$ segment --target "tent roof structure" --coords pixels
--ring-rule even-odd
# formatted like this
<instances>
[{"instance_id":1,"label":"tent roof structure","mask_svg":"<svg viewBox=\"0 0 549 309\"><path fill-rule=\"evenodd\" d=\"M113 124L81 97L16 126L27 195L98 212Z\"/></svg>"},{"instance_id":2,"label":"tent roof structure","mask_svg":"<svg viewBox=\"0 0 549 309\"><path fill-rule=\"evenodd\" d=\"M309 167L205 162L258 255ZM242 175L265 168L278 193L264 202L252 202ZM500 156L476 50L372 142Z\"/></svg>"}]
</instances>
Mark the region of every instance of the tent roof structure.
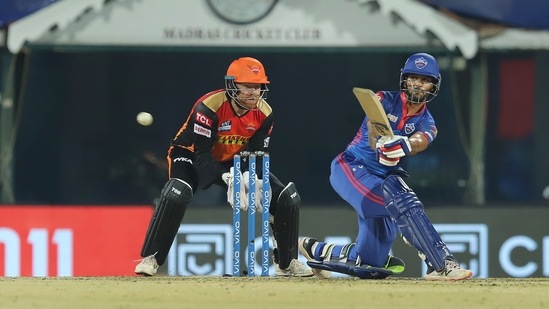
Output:
<instances>
[{"instance_id":1,"label":"tent roof structure","mask_svg":"<svg viewBox=\"0 0 549 309\"><path fill-rule=\"evenodd\" d=\"M549 31L502 27L490 33L461 17L417 0L340 0L335 11L333 0L318 0L313 7L307 0L278 0L268 16L254 23L245 25L234 25L218 18L203 0L164 0L160 2L153 0L90 0L68 1L58 0L43 8L10 24L4 34L7 48L13 53L17 53L25 43L35 43L48 45L147 46L215 46L340 47L396 47L439 46L451 51L459 52L464 58L471 59L482 49L549 49Z\"/></svg>"}]
</instances>

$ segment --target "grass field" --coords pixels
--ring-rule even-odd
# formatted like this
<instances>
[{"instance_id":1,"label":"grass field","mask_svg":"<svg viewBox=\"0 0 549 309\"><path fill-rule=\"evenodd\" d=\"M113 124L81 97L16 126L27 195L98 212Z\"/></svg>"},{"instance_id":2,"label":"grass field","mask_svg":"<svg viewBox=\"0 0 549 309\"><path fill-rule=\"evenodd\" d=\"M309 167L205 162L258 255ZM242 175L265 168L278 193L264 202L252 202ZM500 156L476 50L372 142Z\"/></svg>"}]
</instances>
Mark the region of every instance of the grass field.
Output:
<instances>
[{"instance_id":1,"label":"grass field","mask_svg":"<svg viewBox=\"0 0 549 309\"><path fill-rule=\"evenodd\" d=\"M215 308L219 309L244 308L364 308L549 308L549 279L473 279L457 282L429 282L419 278L390 278L383 280L363 280L351 278L336 278L325 280L314 278L270 278L184 277L128 277L17 278L0 278L0 308L148 308Z\"/></svg>"}]
</instances>

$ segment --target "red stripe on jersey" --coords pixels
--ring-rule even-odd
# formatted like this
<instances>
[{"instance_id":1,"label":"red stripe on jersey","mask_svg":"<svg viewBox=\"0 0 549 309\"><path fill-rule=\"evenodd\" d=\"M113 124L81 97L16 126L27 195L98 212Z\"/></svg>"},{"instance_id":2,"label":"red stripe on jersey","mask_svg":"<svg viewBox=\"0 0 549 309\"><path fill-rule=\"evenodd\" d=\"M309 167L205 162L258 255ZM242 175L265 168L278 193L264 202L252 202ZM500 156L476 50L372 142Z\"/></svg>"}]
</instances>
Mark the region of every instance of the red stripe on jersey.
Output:
<instances>
[{"instance_id":1,"label":"red stripe on jersey","mask_svg":"<svg viewBox=\"0 0 549 309\"><path fill-rule=\"evenodd\" d=\"M347 178L356 189L362 194L370 200L375 203L379 204L383 206L385 205L383 198L377 195L371 191L361 183L354 176L350 167L346 161L342 159L341 153L338 158L338 161L342 167L342 169Z\"/></svg>"}]
</instances>

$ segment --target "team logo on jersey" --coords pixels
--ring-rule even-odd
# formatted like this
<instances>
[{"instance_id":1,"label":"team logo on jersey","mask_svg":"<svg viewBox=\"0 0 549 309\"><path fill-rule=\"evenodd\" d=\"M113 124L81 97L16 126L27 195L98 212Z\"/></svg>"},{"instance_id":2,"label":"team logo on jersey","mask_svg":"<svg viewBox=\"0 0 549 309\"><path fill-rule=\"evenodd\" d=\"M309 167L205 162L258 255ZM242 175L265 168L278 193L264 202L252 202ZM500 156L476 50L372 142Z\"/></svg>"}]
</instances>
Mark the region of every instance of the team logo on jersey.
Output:
<instances>
[{"instance_id":1,"label":"team logo on jersey","mask_svg":"<svg viewBox=\"0 0 549 309\"><path fill-rule=\"evenodd\" d=\"M209 127L211 127L212 124L212 120L208 117L201 113L197 111L196 114L195 121L196 121Z\"/></svg>"},{"instance_id":2,"label":"team logo on jersey","mask_svg":"<svg viewBox=\"0 0 549 309\"><path fill-rule=\"evenodd\" d=\"M404 129L405 134L408 134L406 135L413 133L415 130L415 124L413 123L406 123Z\"/></svg>"},{"instance_id":3,"label":"team logo on jersey","mask_svg":"<svg viewBox=\"0 0 549 309\"><path fill-rule=\"evenodd\" d=\"M418 69L422 69L426 67L428 63L427 60L426 60L422 57L419 58L414 61L414 62L416 66Z\"/></svg>"},{"instance_id":4,"label":"team logo on jersey","mask_svg":"<svg viewBox=\"0 0 549 309\"><path fill-rule=\"evenodd\" d=\"M218 130L218 131L222 132L223 131L230 131L232 124L231 126L231 121L229 120L230 121L226 121L222 123L221 124Z\"/></svg>"},{"instance_id":5,"label":"team logo on jersey","mask_svg":"<svg viewBox=\"0 0 549 309\"><path fill-rule=\"evenodd\" d=\"M264 139L264 148L268 148L270 140L270 137L268 137Z\"/></svg>"},{"instance_id":6,"label":"team logo on jersey","mask_svg":"<svg viewBox=\"0 0 549 309\"><path fill-rule=\"evenodd\" d=\"M194 124L194 133L196 133L196 134L208 137L208 138L211 137L211 130L201 126L197 124Z\"/></svg>"},{"instance_id":7,"label":"team logo on jersey","mask_svg":"<svg viewBox=\"0 0 549 309\"><path fill-rule=\"evenodd\" d=\"M246 130L249 131L255 131L256 129L255 125L256 127L256 124L254 123L248 123L246 127Z\"/></svg>"}]
</instances>

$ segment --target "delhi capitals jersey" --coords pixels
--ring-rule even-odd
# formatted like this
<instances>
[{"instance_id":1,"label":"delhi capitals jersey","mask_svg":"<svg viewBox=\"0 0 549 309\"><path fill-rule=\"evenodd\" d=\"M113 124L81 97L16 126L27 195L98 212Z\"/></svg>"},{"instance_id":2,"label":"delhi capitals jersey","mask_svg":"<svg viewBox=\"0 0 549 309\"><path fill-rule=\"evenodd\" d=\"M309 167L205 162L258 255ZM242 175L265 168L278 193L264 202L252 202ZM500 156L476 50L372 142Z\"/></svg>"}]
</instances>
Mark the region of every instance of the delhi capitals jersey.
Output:
<instances>
[{"instance_id":1,"label":"delhi capitals jersey","mask_svg":"<svg viewBox=\"0 0 549 309\"><path fill-rule=\"evenodd\" d=\"M376 93L380 99L380 101L386 113L394 134L409 137L418 132L422 133L427 139L429 144L437 137L437 129L433 118L425 105L417 114L407 115L407 102L405 92L401 91L381 91ZM347 145L345 152L358 160L372 173L380 177L384 177L389 172L399 169L398 165L396 166L386 166L379 163L376 149L371 148L368 141L368 126L367 128L368 117L366 116L352 142Z\"/></svg>"}]
</instances>

